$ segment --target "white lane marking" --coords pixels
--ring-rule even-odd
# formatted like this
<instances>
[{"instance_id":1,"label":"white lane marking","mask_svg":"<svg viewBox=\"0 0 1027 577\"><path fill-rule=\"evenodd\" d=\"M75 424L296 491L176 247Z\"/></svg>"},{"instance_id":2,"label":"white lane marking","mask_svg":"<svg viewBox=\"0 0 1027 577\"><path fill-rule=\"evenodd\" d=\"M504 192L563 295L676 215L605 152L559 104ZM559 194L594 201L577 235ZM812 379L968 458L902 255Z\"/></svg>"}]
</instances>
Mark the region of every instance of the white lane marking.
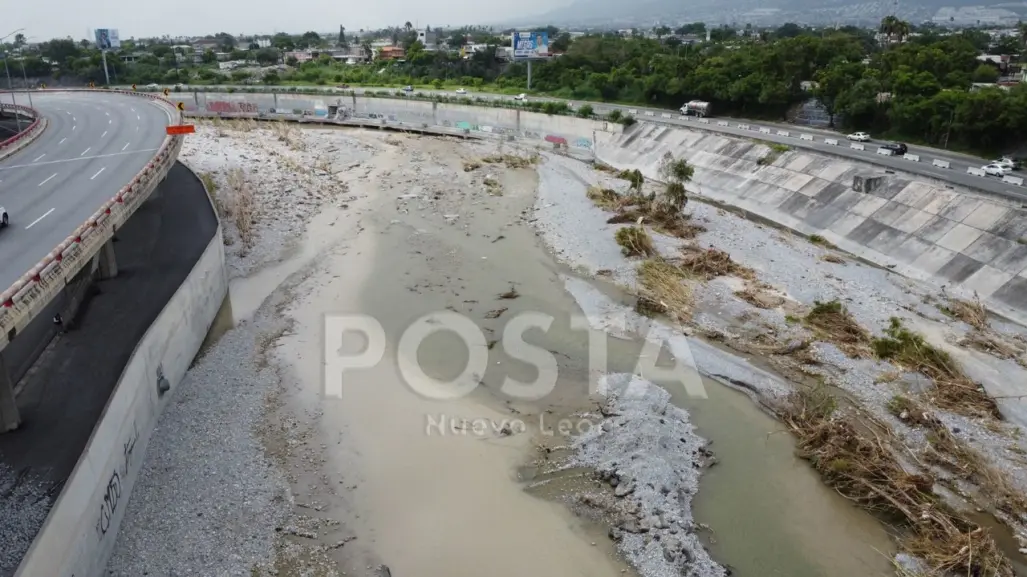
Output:
<instances>
[{"instance_id":1,"label":"white lane marking","mask_svg":"<svg viewBox=\"0 0 1027 577\"><path fill-rule=\"evenodd\" d=\"M72 130L74 131L77 127L77 125L73 125L73 126Z\"/></svg>"},{"instance_id":2,"label":"white lane marking","mask_svg":"<svg viewBox=\"0 0 1027 577\"><path fill-rule=\"evenodd\" d=\"M105 112L105 115L110 116L109 112Z\"/></svg>"},{"instance_id":3,"label":"white lane marking","mask_svg":"<svg viewBox=\"0 0 1027 577\"><path fill-rule=\"evenodd\" d=\"M41 182L40 182L38 186L42 186L49 181L54 178L57 174L56 172L49 177Z\"/></svg>"},{"instance_id":4,"label":"white lane marking","mask_svg":"<svg viewBox=\"0 0 1027 577\"><path fill-rule=\"evenodd\" d=\"M77 122L76 116L75 118L74 115L72 119L74 121L72 122Z\"/></svg>"},{"instance_id":5,"label":"white lane marking","mask_svg":"<svg viewBox=\"0 0 1027 577\"><path fill-rule=\"evenodd\" d=\"M91 150L91 147L87 147L80 155L80 157L83 156Z\"/></svg>"},{"instance_id":6,"label":"white lane marking","mask_svg":"<svg viewBox=\"0 0 1027 577\"><path fill-rule=\"evenodd\" d=\"M150 101L149 103L165 113L168 119L169 125L175 124L171 112L157 103Z\"/></svg>"},{"instance_id":7,"label":"white lane marking","mask_svg":"<svg viewBox=\"0 0 1027 577\"><path fill-rule=\"evenodd\" d=\"M132 112L136 112L135 111L134 107L130 107L130 109Z\"/></svg>"},{"instance_id":8,"label":"white lane marking","mask_svg":"<svg viewBox=\"0 0 1027 577\"><path fill-rule=\"evenodd\" d=\"M109 131L104 131L102 135L101 134L101 138L105 137L108 132Z\"/></svg>"},{"instance_id":9,"label":"white lane marking","mask_svg":"<svg viewBox=\"0 0 1027 577\"><path fill-rule=\"evenodd\" d=\"M0 171L3 171L22 168L43 166L44 165L57 164L82 160L88 160L143 153L159 151L158 147L146 149L90 156L81 156L77 158L47 161L36 164L26 164L7 166L0 166Z\"/></svg>"},{"instance_id":10,"label":"white lane marking","mask_svg":"<svg viewBox=\"0 0 1027 577\"><path fill-rule=\"evenodd\" d=\"M60 140L58 144L63 144L65 142L66 138L66 137Z\"/></svg>"},{"instance_id":11,"label":"white lane marking","mask_svg":"<svg viewBox=\"0 0 1027 577\"><path fill-rule=\"evenodd\" d=\"M140 115L137 114L136 116L138 121L139 120L141 119Z\"/></svg>"},{"instance_id":12,"label":"white lane marking","mask_svg":"<svg viewBox=\"0 0 1027 577\"><path fill-rule=\"evenodd\" d=\"M104 171L106 167L103 167L93 175L90 179L91 180L95 179L98 176Z\"/></svg>"},{"instance_id":13,"label":"white lane marking","mask_svg":"<svg viewBox=\"0 0 1027 577\"><path fill-rule=\"evenodd\" d=\"M34 160L33 162L37 162L47 155L45 154L47 153L43 153L35 159Z\"/></svg>"},{"instance_id":14,"label":"white lane marking","mask_svg":"<svg viewBox=\"0 0 1027 577\"><path fill-rule=\"evenodd\" d=\"M126 143L124 147L120 150L125 151L127 149L130 144L130 142L128 143Z\"/></svg>"},{"instance_id":15,"label":"white lane marking","mask_svg":"<svg viewBox=\"0 0 1027 577\"><path fill-rule=\"evenodd\" d=\"M65 110L66 114L70 115L73 114L69 111L66 111Z\"/></svg>"},{"instance_id":16,"label":"white lane marking","mask_svg":"<svg viewBox=\"0 0 1027 577\"><path fill-rule=\"evenodd\" d=\"M109 119L108 124L112 124L112 119Z\"/></svg>"},{"instance_id":17,"label":"white lane marking","mask_svg":"<svg viewBox=\"0 0 1027 577\"><path fill-rule=\"evenodd\" d=\"M137 131L139 130L139 126L137 125L135 129Z\"/></svg>"},{"instance_id":18,"label":"white lane marking","mask_svg":"<svg viewBox=\"0 0 1027 577\"><path fill-rule=\"evenodd\" d=\"M52 208L25 227L26 230L31 228L33 226L38 223L52 213L56 209Z\"/></svg>"}]
</instances>

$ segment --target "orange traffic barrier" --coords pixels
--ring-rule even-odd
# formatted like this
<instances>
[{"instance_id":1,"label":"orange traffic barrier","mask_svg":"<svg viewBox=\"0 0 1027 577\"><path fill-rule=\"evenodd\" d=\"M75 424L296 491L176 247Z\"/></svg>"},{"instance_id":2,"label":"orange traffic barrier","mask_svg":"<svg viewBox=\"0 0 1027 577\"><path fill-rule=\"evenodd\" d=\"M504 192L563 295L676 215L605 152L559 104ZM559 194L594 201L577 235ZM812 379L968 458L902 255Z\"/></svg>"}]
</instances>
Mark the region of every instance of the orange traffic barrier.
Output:
<instances>
[{"instance_id":1,"label":"orange traffic barrier","mask_svg":"<svg viewBox=\"0 0 1027 577\"><path fill-rule=\"evenodd\" d=\"M178 135L195 133L195 125L170 125L166 127L166 133L169 135Z\"/></svg>"}]
</instances>

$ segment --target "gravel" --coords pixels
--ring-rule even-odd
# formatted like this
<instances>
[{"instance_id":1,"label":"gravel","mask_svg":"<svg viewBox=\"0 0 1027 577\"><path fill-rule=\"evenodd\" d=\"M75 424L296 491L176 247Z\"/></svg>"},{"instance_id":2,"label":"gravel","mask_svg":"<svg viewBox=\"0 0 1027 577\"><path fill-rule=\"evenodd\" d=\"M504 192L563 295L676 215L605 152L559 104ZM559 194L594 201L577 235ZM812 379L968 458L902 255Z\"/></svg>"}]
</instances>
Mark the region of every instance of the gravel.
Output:
<instances>
[{"instance_id":1,"label":"gravel","mask_svg":"<svg viewBox=\"0 0 1027 577\"><path fill-rule=\"evenodd\" d=\"M226 333L187 374L171 403L164 409L146 452L145 461L129 502L108 567L109 575L132 577L143 575L184 576L203 575L250 576L252 567L269 561L275 546L274 529L288 518L290 502L288 483L265 454L258 432L262 426L266 397L279 383L274 370L249 362L262 335L277 330L283 321L272 320L265 314Z\"/></svg>"},{"instance_id":2,"label":"gravel","mask_svg":"<svg viewBox=\"0 0 1027 577\"><path fill-rule=\"evenodd\" d=\"M241 238L237 218L222 211L230 279L247 276L266 265L280 260L303 234L307 223L324 204L344 198L347 188L337 176L341 172L355 167L372 156L373 148L340 130L322 129L296 129L283 124L279 129L251 128L240 131L209 123L198 123L195 134L186 139L179 159L198 174L209 176L216 185L215 199L230 204L236 194L230 185L230 174L233 169L240 169L253 196L254 218L259 221L259 232L252 246L247 247ZM233 126L251 126L244 122Z\"/></svg>"},{"instance_id":3,"label":"gravel","mask_svg":"<svg viewBox=\"0 0 1027 577\"><path fill-rule=\"evenodd\" d=\"M0 463L0 493L3 497L0 502L0 541L3 545L0 549L0 575L4 576L13 575L46 518L52 505L52 496L40 489L45 484L17 476L11 469Z\"/></svg>"},{"instance_id":4,"label":"gravel","mask_svg":"<svg viewBox=\"0 0 1027 577\"><path fill-rule=\"evenodd\" d=\"M620 498L620 518L611 530L611 537L618 541L618 548L645 577L723 577L727 572L710 557L699 540L691 513L691 500L698 490L700 471L695 465L702 457L707 442L696 434L686 411L672 405L667 391L640 378L625 374L613 374L603 378L600 389L608 392L608 408L619 413L574 439L575 455L571 464L593 467L601 478L616 486L615 496Z\"/></svg>"},{"instance_id":5,"label":"gravel","mask_svg":"<svg viewBox=\"0 0 1027 577\"><path fill-rule=\"evenodd\" d=\"M937 305L946 303L944 292L928 284L903 277L885 269L867 266L791 233L755 223L727 211L694 200L687 206L693 221L707 228L694 242L727 251L735 261L756 271L758 279L786 297L786 307L770 310L759 309L733 295L744 281L722 278L694 287L695 327L730 337L735 334L770 335L787 342L790 338L809 338L805 329L787 322L786 310L801 311L819 301L840 300L860 324L879 336L894 315L936 345L945 347L956 356L970 376L987 385L1027 382L1027 372L1013 361L951 345L970 328L942 313ZM614 233L621 225L605 224L609 214L594 206L584 193L590 184L624 191L627 184L583 163L549 154L540 169L540 187L536 211L536 228L544 243L569 267L592 274L599 272L630 291L637 281L633 271L638 261L624 258L614 240ZM886 405L895 394L927 386L923 376L905 374L889 383L880 378L887 373L902 373L887 362L851 359L830 343L813 343L810 356L820 363L803 369L821 374L860 401L869 411L887 422L914 448L926 442L923 432L906 425L887 412ZM1027 470L1018 464L1026 449L1021 423L1003 423L998 433L982 423L937 410L939 418L1008 475L1016 487L1027 492ZM623 327L633 313L611 301L605 325ZM662 255L673 256L683 241L653 233L654 244ZM741 380L762 394L782 395L781 387L767 387L767 383L789 387L776 378L753 382ZM991 327L1007 337L1026 334L1024 328L997 319ZM569 282L568 288L587 312L594 297L581 298ZM826 262L823 257L833 253L846 259L844 264ZM715 368L704 365L696 353L696 364L705 375ZM693 352L701 348L694 339L688 341Z\"/></svg>"}]
</instances>

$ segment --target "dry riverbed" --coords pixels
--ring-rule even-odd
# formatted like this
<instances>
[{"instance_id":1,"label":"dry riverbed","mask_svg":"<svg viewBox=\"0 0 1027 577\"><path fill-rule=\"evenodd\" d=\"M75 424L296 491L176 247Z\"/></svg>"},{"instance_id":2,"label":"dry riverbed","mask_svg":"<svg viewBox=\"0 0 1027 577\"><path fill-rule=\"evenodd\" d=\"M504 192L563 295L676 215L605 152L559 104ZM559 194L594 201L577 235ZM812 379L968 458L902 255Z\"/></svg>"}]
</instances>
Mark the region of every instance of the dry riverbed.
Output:
<instances>
[{"instance_id":1,"label":"dry riverbed","mask_svg":"<svg viewBox=\"0 0 1027 577\"><path fill-rule=\"evenodd\" d=\"M698 202L687 205L698 238L688 241L648 231L659 252L675 263L683 243L723 249L738 266L656 284L637 273L644 259L624 257L613 236L620 227L585 194L590 184L625 193L627 182L574 159L508 145L363 131L320 130L216 121L200 125L181 158L205 179L225 222L232 287L229 328L205 348L160 419L109 565L111 575L387 575L429 577L546 572L562 575L722 576L728 571L709 554L736 532L714 536L693 514L703 472L719 458L689 414L706 410L631 373L647 332L707 375L742 391L772 411L796 390L789 380L838 390L917 456L908 466L928 470L956 505L986 509L996 501L980 495L984 482L955 464L921 459L944 427L944 438L969 448L1013 491L1026 489L1020 427L988 416L962 414L932 406L924 377L871 355L855 355L804 320L816 301L839 301L868 335L881 337L892 315L952 355L972 379L1014 378L1024 382L1020 328L974 317L927 287L852 261L834 251ZM460 313L482 330L488 364L472 394L450 399L427 398L398 376L404 358L395 345L404 329L423 314ZM325 397L325 318L352 313L370 314L381 324L388 344L381 362L344 378L340 398ZM507 349L503 333L507 321L529 311L553 316L551 329L526 333L525 340L551 353L556 365L537 369ZM451 380L464 368L472 351L452 339L430 337L414 355L428 378ZM820 563L789 560L790 576L868 577L849 558L837 562L846 572L825 572L848 542L819 546ZM548 370L559 377L546 397L520 401L504 394L506 378L527 382ZM613 369L596 372L589 364L590 342L572 322L579 315L608 341ZM656 322L631 310L636 292L661 308ZM820 497L805 489L817 508L831 511L845 502L825 489ZM779 474L786 485L813 473L798 461ZM827 518L803 517L834 540L844 540ZM364 344L343 339L342 350L356 354ZM860 526L866 519L841 517L836 525ZM967 340L990 343L988 353L969 346Z\"/></svg>"}]
</instances>

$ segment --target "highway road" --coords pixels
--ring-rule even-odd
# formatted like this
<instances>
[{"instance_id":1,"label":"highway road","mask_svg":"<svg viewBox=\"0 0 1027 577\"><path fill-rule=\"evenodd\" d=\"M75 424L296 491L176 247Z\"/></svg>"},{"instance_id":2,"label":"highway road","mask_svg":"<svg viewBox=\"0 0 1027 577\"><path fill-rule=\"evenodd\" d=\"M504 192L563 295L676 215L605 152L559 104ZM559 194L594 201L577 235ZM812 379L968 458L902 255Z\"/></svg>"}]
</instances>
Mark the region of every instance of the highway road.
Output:
<instances>
[{"instance_id":1,"label":"highway road","mask_svg":"<svg viewBox=\"0 0 1027 577\"><path fill-rule=\"evenodd\" d=\"M852 150L844 134L833 131L794 125L733 118L712 117L709 124L698 123L696 119L681 120L679 111L665 109L582 101L569 101L575 109L585 104L591 105L596 114L604 115L615 109L625 113L632 111L638 120L702 129L747 138L785 144L795 148L805 148L850 159L874 164L887 169L900 170L993 193L1027 204L1027 187L1007 183L996 177L981 177L967 174L967 168L981 168L988 160L950 151L920 146L909 146L909 153L921 156L920 162L876 154L877 147L886 142L875 140L865 144L866 151ZM512 101L514 96L468 90L466 94L458 94L453 90L415 89L414 95L480 98ZM401 93L397 88L369 88L353 87L345 89L326 87L308 87L324 94L353 92L358 93L386 91ZM188 87L205 92L225 92L230 86L213 85ZM261 86L262 91L283 93L298 87L292 86ZM934 159L950 162L950 168L942 168L931 165ZM529 96L530 101L562 101L556 98ZM838 145L825 144L824 139L837 139ZM814 140L800 140L799 134L811 135ZM738 124L749 124L751 129L737 129ZM757 132L759 127L770 129L770 134ZM1023 172L1014 172L1009 176L1027 177ZM789 132L790 136L778 136L778 130ZM728 126L718 126L716 121L726 121ZM236 93L235 97L245 97L245 93Z\"/></svg>"},{"instance_id":2,"label":"highway road","mask_svg":"<svg viewBox=\"0 0 1027 577\"><path fill-rule=\"evenodd\" d=\"M166 136L165 127L171 122L170 113L149 100L118 94L60 92L48 93L35 92L32 96L34 108L50 121L48 127L36 141L0 163L0 203L10 215L10 226L0 232L0 290L7 288L53 249L95 212L150 161ZM0 95L5 103L11 102L11 93ZM25 99L21 93L16 100L20 103Z\"/></svg>"}]
</instances>

